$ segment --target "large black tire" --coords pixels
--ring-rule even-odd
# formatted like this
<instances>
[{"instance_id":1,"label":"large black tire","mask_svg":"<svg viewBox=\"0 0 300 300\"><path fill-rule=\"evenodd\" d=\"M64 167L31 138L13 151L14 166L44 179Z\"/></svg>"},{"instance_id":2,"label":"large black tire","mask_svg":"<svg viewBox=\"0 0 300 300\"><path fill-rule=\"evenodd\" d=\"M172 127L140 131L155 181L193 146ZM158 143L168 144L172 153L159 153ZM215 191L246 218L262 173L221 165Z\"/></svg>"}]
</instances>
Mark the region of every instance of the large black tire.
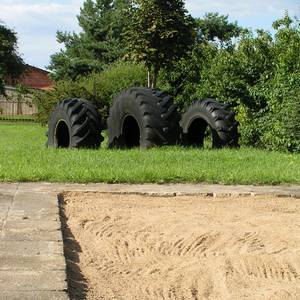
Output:
<instances>
[{"instance_id":1,"label":"large black tire","mask_svg":"<svg viewBox=\"0 0 300 300\"><path fill-rule=\"evenodd\" d=\"M48 140L46 145L49 147L60 148L98 148L103 140L101 133L101 117L97 111L96 107L87 101L80 99L68 99L59 103L51 115L48 124Z\"/></svg>"},{"instance_id":2,"label":"large black tire","mask_svg":"<svg viewBox=\"0 0 300 300\"><path fill-rule=\"evenodd\" d=\"M202 101L197 101L192 104L183 115L180 123L182 130L182 143L187 146L203 147L205 134L207 129L210 127L212 144L212 148L233 147L238 147L238 141L239 137L238 128L239 123L235 119L235 113L229 110L230 105L226 104L222 104L212 99L206 99Z\"/></svg>"},{"instance_id":3,"label":"large black tire","mask_svg":"<svg viewBox=\"0 0 300 300\"><path fill-rule=\"evenodd\" d=\"M169 145L173 145L179 142L180 129L179 124L180 117L171 97L167 94L156 89L144 88L132 88L121 93L115 100L110 110L108 122L109 148L133 148L133 147L148 148L155 146Z\"/></svg>"}]
</instances>

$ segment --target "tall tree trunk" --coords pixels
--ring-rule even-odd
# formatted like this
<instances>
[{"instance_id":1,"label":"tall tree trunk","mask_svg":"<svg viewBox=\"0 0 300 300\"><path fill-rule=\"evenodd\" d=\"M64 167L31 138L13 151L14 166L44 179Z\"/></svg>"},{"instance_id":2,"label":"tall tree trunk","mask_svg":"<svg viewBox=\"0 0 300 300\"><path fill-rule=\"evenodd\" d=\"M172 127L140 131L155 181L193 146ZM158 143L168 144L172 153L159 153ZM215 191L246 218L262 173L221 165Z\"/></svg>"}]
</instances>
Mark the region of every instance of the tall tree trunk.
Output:
<instances>
[{"instance_id":1,"label":"tall tree trunk","mask_svg":"<svg viewBox=\"0 0 300 300\"><path fill-rule=\"evenodd\" d=\"M159 66L157 65L154 66L154 71L152 83L152 88L156 88L157 84L157 82L159 71Z\"/></svg>"},{"instance_id":2,"label":"tall tree trunk","mask_svg":"<svg viewBox=\"0 0 300 300\"><path fill-rule=\"evenodd\" d=\"M149 67L147 73L148 79L147 77L148 83L148 88L150 88L152 84L151 79L151 70Z\"/></svg>"},{"instance_id":3,"label":"tall tree trunk","mask_svg":"<svg viewBox=\"0 0 300 300\"><path fill-rule=\"evenodd\" d=\"M17 115L22 115L22 104L19 100L17 103Z\"/></svg>"},{"instance_id":4,"label":"tall tree trunk","mask_svg":"<svg viewBox=\"0 0 300 300\"><path fill-rule=\"evenodd\" d=\"M20 104L21 103L17 102L17 115L21 114L20 113L19 110L20 112Z\"/></svg>"}]
</instances>

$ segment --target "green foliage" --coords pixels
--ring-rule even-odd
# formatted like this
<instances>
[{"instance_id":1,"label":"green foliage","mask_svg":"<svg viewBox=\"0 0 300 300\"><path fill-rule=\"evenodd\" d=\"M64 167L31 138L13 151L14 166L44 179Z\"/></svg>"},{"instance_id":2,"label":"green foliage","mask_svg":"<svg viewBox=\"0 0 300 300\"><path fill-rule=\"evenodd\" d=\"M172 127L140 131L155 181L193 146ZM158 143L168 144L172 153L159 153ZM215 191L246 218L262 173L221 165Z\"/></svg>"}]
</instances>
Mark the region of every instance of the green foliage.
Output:
<instances>
[{"instance_id":1,"label":"green foliage","mask_svg":"<svg viewBox=\"0 0 300 300\"><path fill-rule=\"evenodd\" d=\"M175 59L180 59L186 53L193 42L195 37L193 28L194 24L193 19L187 13L184 7L184 2L181 0L174 0L170 1L164 0L160 1L152 0L134 0L132 5L128 11L128 16L124 34L126 43L128 50L128 56L139 62L143 62L146 66L149 73L148 86L156 87L157 77L161 68L169 68Z\"/></svg>"},{"instance_id":2,"label":"green foliage","mask_svg":"<svg viewBox=\"0 0 300 300\"><path fill-rule=\"evenodd\" d=\"M265 115L266 121L266 127L262 134L262 142L267 148L294 151L300 151L300 73L300 24L298 20L295 22L286 14L283 19L276 21L273 26L277 31L274 40L274 59L273 63L274 67L272 76L263 90L268 103L268 110Z\"/></svg>"},{"instance_id":3,"label":"green foliage","mask_svg":"<svg viewBox=\"0 0 300 300\"><path fill-rule=\"evenodd\" d=\"M3 72L0 67L0 95L4 95L5 93L5 85L3 76Z\"/></svg>"},{"instance_id":4,"label":"green foliage","mask_svg":"<svg viewBox=\"0 0 300 300\"><path fill-rule=\"evenodd\" d=\"M180 109L182 110L198 97L197 91L201 78L206 76L202 73L210 73L212 64L216 56L223 56L221 60L226 60L230 55L234 48L234 38L238 38L241 34L247 34L248 31L242 28L235 23L230 23L228 20L228 16L221 15L217 13L206 13L203 18L196 19L196 29L197 37L191 51L174 65L171 71L163 72L161 80L165 82L165 87L168 91L170 93L176 96L177 103ZM222 76L222 70L215 70L213 75L217 77ZM201 95L201 97L212 97L212 93L209 92L205 95ZM214 87L208 81L206 84L210 89ZM231 78L228 78L229 85L234 86L231 82ZM228 84L223 83L228 87ZM226 95L223 96L227 99ZM237 87L231 87L235 89Z\"/></svg>"},{"instance_id":5,"label":"green foliage","mask_svg":"<svg viewBox=\"0 0 300 300\"><path fill-rule=\"evenodd\" d=\"M237 117L240 122L241 145L253 146L271 150L294 151L300 151L300 114L299 110L300 104L300 23L291 19L287 14L283 19L274 22L275 36L259 29L256 34L242 30L238 40L232 45L228 44L221 46L215 42L212 34L209 38L214 40L196 44L188 56L178 62L172 72L164 74L164 78L167 82L166 86L170 92L176 95L176 101L182 110L194 100L210 97L238 105L236 109Z\"/></svg>"},{"instance_id":6,"label":"green foliage","mask_svg":"<svg viewBox=\"0 0 300 300\"><path fill-rule=\"evenodd\" d=\"M36 117L37 122L41 123L42 125L46 125L48 121L51 112L55 107L57 103L65 99L72 98L84 98L88 100L91 100L92 95L88 92L84 86L81 81L75 81L65 80L63 81L58 81L55 86L54 90L44 91L36 91L33 96L33 103L37 106L38 110Z\"/></svg>"},{"instance_id":7,"label":"green foliage","mask_svg":"<svg viewBox=\"0 0 300 300\"><path fill-rule=\"evenodd\" d=\"M7 27L0 23L0 94L4 94L4 80L6 76L13 79L19 76L23 70L24 64L22 59L19 55L17 51L17 36L15 32Z\"/></svg>"},{"instance_id":8,"label":"green foliage","mask_svg":"<svg viewBox=\"0 0 300 300\"><path fill-rule=\"evenodd\" d=\"M220 43L221 46L226 45L226 46L231 45L232 39L239 36L245 30L238 26L237 22L232 23L228 21L228 16L221 15L218 13L206 13L203 18L196 18L196 24L197 36L200 42L211 42Z\"/></svg>"},{"instance_id":9,"label":"green foliage","mask_svg":"<svg viewBox=\"0 0 300 300\"><path fill-rule=\"evenodd\" d=\"M53 55L52 55L49 69L53 71L52 77L57 80L68 79L74 80L79 76L83 76L95 72L102 71L109 64L115 61L124 55L124 48L121 35L122 30L124 26L124 16L122 12L129 6L129 0L99 0L95 1L89 0L85 0L81 9L78 19L82 32L78 34L74 33L61 32L57 31L57 39L59 43L63 45L65 49Z\"/></svg>"},{"instance_id":10,"label":"green foliage","mask_svg":"<svg viewBox=\"0 0 300 300\"><path fill-rule=\"evenodd\" d=\"M208 13L203 18L193 20L187 13L182 0L163 1L149 0L86 0L78 18L83 31L79 34L58 33L59 40L66 46L66 50L52 57L52 69L56 78L77 78L79 74L86 74L95 71L92 75L72 81L67 80L58 82L56 90L35 96L40 109L38 118L45 124L51 109L56 102L64 98L81 96L97 104L105 117L113 97L123 89L135 85L146 85L145 74L148 70L148 86L159 86L175 96L179 109L183 111L192 101L209 97L234 104L237 114L237 118L240 122L241 141L242 145L274 150L291 151L300 151L300 27L299 20L293 19L286 13L284 17L273 24L275 35L259 29L254 33L229 21L228 17L215 13ZM126 57L144 65L138 65L127 63L110 63L123 56L127 50Z\"/></svg>"},{"instance_id":11,"label":"green foliage","mask_svg":"<svg viewBox=\"0 0 300 300\"><path fill-rule=\"evenodd\" d=\"M18 103L22 102L26 102L31 96L32 92L29 88L21 84L17 84L16 87L15 93L15 97L13 97L13 100L18 102Z\"/></svg>"},{"instance_id":12,"label":"green foliage","mask_svg":"<svg viewBox=\"0 0 300 300\"><path fill-rule=\"evenodd\" d=\"M116 62L101 73L93 73L86 77L79 78L75 81L67 80L58 81L54 89L50 91L36 92L33 99L38 108L37 121L43 124L47 124L50 113L55 107L57 103L65 99L72 98L82 98L92 102L97 106L102 116L105 120L108 115L109 108L115 96L123 90L133 86L144 86L146 82L146 69L141 65L129 62Z\"/></svg>"},{"instance_id":13,"label":"green foliage","mask_svg":"<svg viewBox=\"0 0 300 300\"><path fill-rule=\"evenodd\" d=\"M147 77L146 74L146 70L143 65L135 63L129 62L122 62L122 61L114 64L100 74L95 74L91 76L86 79L87 84L87 88L94 91L95 99L95 103L98 107L102 109L102 115L107 118L108 115L108 110L112 103L114 98L123 90L136 86L145 86Z\"/></svg>"}]
</instances>

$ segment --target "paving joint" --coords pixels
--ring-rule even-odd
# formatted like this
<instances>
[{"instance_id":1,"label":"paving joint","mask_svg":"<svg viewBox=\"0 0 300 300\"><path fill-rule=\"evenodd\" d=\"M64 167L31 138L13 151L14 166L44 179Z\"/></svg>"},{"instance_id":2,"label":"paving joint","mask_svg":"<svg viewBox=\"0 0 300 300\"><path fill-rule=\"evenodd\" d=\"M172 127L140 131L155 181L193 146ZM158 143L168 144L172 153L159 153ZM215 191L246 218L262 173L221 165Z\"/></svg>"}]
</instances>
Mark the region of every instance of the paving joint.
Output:
<instances>
[{"instance_id":1,"label":"paving joint","mask_svg":"<svg viewBox=\"0 0 300 300\"><path fill-rule=\"evenodd\" d=\"M12 207L13 207L14 202L19 189L20 184L18 184L15 192L13 196L12 198L11 196L11 201L7 210L4 218L3 219L1 229L1 235L3 238L4 232L4 231L7 221L8 218Z\"/></svg>"}]
</instances>

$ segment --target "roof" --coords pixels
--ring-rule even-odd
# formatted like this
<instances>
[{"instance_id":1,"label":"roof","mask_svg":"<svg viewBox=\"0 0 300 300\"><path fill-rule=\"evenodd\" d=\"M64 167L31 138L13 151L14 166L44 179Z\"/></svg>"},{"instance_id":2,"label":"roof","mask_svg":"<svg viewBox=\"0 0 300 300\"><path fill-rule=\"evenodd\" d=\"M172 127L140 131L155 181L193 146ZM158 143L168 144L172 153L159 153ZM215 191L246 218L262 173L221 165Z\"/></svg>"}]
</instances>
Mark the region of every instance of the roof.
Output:
<instances>
[{"instance_id":1,"label":"roof","mask_svg":"<svg viewBox=\"0 0 300 300\"><path fill-rule=\"evenodd\" d=\"M51 73L50 72L46 70L40 68L27 64L26 63L25 67L28 68L34 69L38 71L43 72L47 74Z\"/></svg>"},{"instance_id":2,"label":"roof","mask_svg":"<svg viewBox=\"0 0 300 300\"><path fill-rule=\"evenodd\" d=\"M55 83L54 82L49 76L50 72L47 71L37 67L33 66L27 64L26 66L25 64L25 69L22 74L18 79L14 79L6 78L5 82L9 85L16 86L17 84L21 84L29 88L44 90L50 90L54 87Z\"/></svg>"}]
</instances>

